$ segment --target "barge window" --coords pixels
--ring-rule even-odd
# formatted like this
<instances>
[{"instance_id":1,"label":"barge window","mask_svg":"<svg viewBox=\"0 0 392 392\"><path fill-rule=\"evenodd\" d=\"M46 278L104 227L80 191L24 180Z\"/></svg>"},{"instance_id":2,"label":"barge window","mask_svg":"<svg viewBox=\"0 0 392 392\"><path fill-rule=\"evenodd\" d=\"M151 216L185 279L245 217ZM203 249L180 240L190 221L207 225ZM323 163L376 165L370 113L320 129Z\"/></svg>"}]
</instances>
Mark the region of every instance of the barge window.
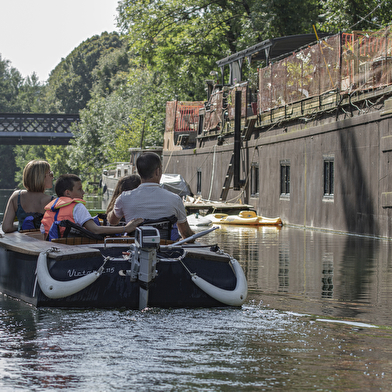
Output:
<instances>
[{"instance_id":1,"label":"barge window","mask_svg":"<svg viewBox=\"0 0 392 392\"><path fill-rule=\"evenodd\" d=\"M334 158L332 157L324 157L324 196L333 196L334 194Z\"/></svg>"},{"instance_id":2,"label":"barge window","mask_svg":"<svg viewBox=\"0 0 392 392\"><path fill-rule=\"evenodd\" d=\"M198 133L198 135L201 135L203 133L204 121L204 115L199 115Z\"/></svg>"},{"instance_id":3,"label":"barge window","mask_svg":"<svg viewBox=\"0 0 392 392\"><path fill-rule=\"evenodd\" d=\"M197 172L197 194L201 194L201 181L202 173L201 169L198 169Z\"/></svg>"},{"instance_id":4,"label":"barge window","mask_svg":"<svg viewBox=\"0 0 392 392\"><path fill-rule=\"evenodd\" d=\"M281 176L281 195L286 196L290 195L290 162L289 160L285 160L280 162Z\"/></svg>"},{"instance_id":5,"label":"barge window","mask_svg":"<svg viewBox=\"0 0 392 392\"><path fill-rule=\"evenodd\" d=\"M254 162L252 162L251 167L251 196L257 196L259 193L259 167L258 163Z\"/></svg>"}]
</instances>

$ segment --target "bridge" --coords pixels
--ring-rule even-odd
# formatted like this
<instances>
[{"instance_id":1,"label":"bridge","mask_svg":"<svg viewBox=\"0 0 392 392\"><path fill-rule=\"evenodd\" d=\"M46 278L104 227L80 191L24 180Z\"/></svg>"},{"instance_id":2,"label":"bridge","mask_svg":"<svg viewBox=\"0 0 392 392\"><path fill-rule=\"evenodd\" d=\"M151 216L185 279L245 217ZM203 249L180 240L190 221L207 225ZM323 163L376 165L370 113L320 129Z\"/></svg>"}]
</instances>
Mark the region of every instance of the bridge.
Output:
<instances>
[{"instance_id":1,"label":"bridge","mask_svg":"<svg viewBox=\"0 0 392 392\"><path fill-rule=\"evenodd\" d=\"M66 145L74 136L71 130L71 125L77 126L80 119L78 114L52 114L20 113L0 113L0 145Z\"/></svg>"}]
</instances>

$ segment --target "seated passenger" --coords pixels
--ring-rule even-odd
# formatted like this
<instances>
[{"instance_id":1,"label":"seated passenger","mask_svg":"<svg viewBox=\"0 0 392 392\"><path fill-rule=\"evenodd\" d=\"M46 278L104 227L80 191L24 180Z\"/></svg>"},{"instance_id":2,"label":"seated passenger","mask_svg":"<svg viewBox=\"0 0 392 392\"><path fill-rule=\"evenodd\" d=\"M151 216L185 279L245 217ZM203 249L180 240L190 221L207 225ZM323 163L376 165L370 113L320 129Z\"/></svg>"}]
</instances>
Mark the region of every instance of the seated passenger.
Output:
<instances>
[{"instance_id":1,"label":"seated passenger","mask_svg":"<svg viewBox=\"0 0 392 392\"><path fill-rule=\"evenodd\" d=\"M45 211L45 206L51 201L52 197L44 193L46 189L51 189L53 184L53 173L48 162L41 160L33 160L26 165L23 171L23 184L26 190L20 190L13 192L9 199L6 207L2 226L2 230L6 233L24 229L23 224L27 217L33 217L39 214L38 218L42 217ZM18 220L18 226L13 225L16 216ZM36 222L40 228L40 219Z\"/></svg>"},{"instance_id":2,"label":"seated passenger","mask_svg":"<svg viewBox=\"0 0 392 392\"><path fill-rule=\"evenodd\" d=\"M138 218L130 220L125 226L100 226L96 224L85 206L85 202L83 198L84 193L81 180L79 177L73 174L65 174L60 176L56 182L55 189L58 198L49 203L45 208L45 213L42 222L45 229L45 233L47 236L55 221L68 220L77 224L95 234L107 235L121 234L133 232L139 224L143 223L143 219ZM60 227L60 236L63 235L65 228Z\"/></svg>"},{"instance_id":3,"label":"seated passenger","mask_svg":"<svg viewBox=\"0 0 392 392\"><path fill-rule=\"evenodd\" d=\"M119 195L123 192L132 190L136 188L141 184L141 180L139 175L135 174L132 175L124 176L119 179L117 183L117 184L107 208L106 213L107 214L113 210L115 202Z\"/></svg>"},{"instance_id":4,"label":"seated passenger","mask_svg":"<svg viewBox=\"0 0 392 392\"><path fill-rule=\"evenodd\" d=\"M131 191L123 192L117 199L115 203L114 208L108 215L108 221L112 224L117 224L124 215L126 223L137 217L141 217L144 219L155 219L173 216L177 217L177 226L180 233L183 238L188 238L194 234L187 221L187 217L184 205L180 196L173 193L160 187L160 181L162 174L162 165L160 157L156 154L151 152L147 152L140 155L137 160L136 164L138 172L141 178L141 185L137 188Z\"/></svg>"}]
</instances>

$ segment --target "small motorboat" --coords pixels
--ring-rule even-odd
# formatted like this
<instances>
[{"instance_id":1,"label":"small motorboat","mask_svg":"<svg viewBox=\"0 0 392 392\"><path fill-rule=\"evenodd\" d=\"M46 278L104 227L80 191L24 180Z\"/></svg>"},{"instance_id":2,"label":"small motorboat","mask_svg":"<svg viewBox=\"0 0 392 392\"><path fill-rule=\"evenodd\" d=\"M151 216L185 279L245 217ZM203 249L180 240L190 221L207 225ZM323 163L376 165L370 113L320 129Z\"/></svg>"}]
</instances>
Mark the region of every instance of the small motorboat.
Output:
<instances>
[{"instance_id":1,"label":"small motorboat","mask_svg":"<svg viewBox=\"0 0 392 392\"><path fill-rule=\"evenodd\" d=\"M211 219L208 218L199 214L200 213L194 213L196 214L191 214L187 216L187 220L190 226L194 226L198 227L203 226L208 226L212 224L212 223Z\"/></svg>"},{"instance_id":2,"label":"small motorboat","mask_svg":"<svg viewBox=\"0 0 392 392\"><path fill-rule=\"evenodd\" d=\"M223 213L215 213L207 215L206 214L206 218L210 219L213 224L243 225L269 225L282 226L283 223L280 217L274 218L270 218L259 216L253 211L242 211L237 215L230 215Z\"/></svg>"},{"instance_id":3,"label":"small motorboat","mask_svg":"<svg viewBox=\"0 0 392 392\"><path fill-rule=\"evenodd\" d=\"M44 241L39 232L14 232L0 235L0 292L38 307L81 308L118 308L141 309L148 307L175 308L182 307L191 308L200 307L241 306L247 295L247 281L239 262L216 246L205 246L199 243L186 243L212 231L214 227L177 242L161 239L159 230L152 226L143 226L136 229L134 237L124 237L106 238L102 241L81 237L62 238L53 242Z\"/></svg>"}]
</instances>

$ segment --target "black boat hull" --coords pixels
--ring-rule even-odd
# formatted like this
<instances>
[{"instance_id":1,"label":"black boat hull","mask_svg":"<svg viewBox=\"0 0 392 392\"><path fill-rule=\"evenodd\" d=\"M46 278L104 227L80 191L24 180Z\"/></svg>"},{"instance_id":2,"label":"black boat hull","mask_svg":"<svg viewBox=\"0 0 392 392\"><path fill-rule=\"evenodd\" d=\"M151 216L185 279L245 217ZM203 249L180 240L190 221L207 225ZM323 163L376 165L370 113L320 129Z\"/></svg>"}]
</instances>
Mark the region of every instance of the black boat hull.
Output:
<instances>
[{"instance_id":1,"label":"black boat hull","mask_svg":"<svg viewBox=\"0 0 392 392\"><path fill-rule=\"evenodd\" d=\"M129 245L106 247L102 244L97 245L73 247L68 253L66 246L62 245L59 252L50 252L47 256L47 264L50 277L58 282L69 282L87 275L98 270L104 264L101 275L92 283L74 294L59 298L49 298L42 291L36 275L38 256L52 245L44 242L42 250L28 251L2 244L3 239L0 239L0 292L19 299L38 307L97 308L120 308L139 309L140 281L132 282L126 271L130 269L130 262L122 257L122 253L129 249ZM197 286L191 278L193 273L220 289L231 291L235 289L237 280L229 255L203 248L182 249L170 250L171 258L167 254L161 254L156 265L157 275L148 286L148 306L165 308L184 307L188 308L226 306L225 304L213 298ZM28 242L24 248L30 247Z\"/></svg>"}]
</instances>

